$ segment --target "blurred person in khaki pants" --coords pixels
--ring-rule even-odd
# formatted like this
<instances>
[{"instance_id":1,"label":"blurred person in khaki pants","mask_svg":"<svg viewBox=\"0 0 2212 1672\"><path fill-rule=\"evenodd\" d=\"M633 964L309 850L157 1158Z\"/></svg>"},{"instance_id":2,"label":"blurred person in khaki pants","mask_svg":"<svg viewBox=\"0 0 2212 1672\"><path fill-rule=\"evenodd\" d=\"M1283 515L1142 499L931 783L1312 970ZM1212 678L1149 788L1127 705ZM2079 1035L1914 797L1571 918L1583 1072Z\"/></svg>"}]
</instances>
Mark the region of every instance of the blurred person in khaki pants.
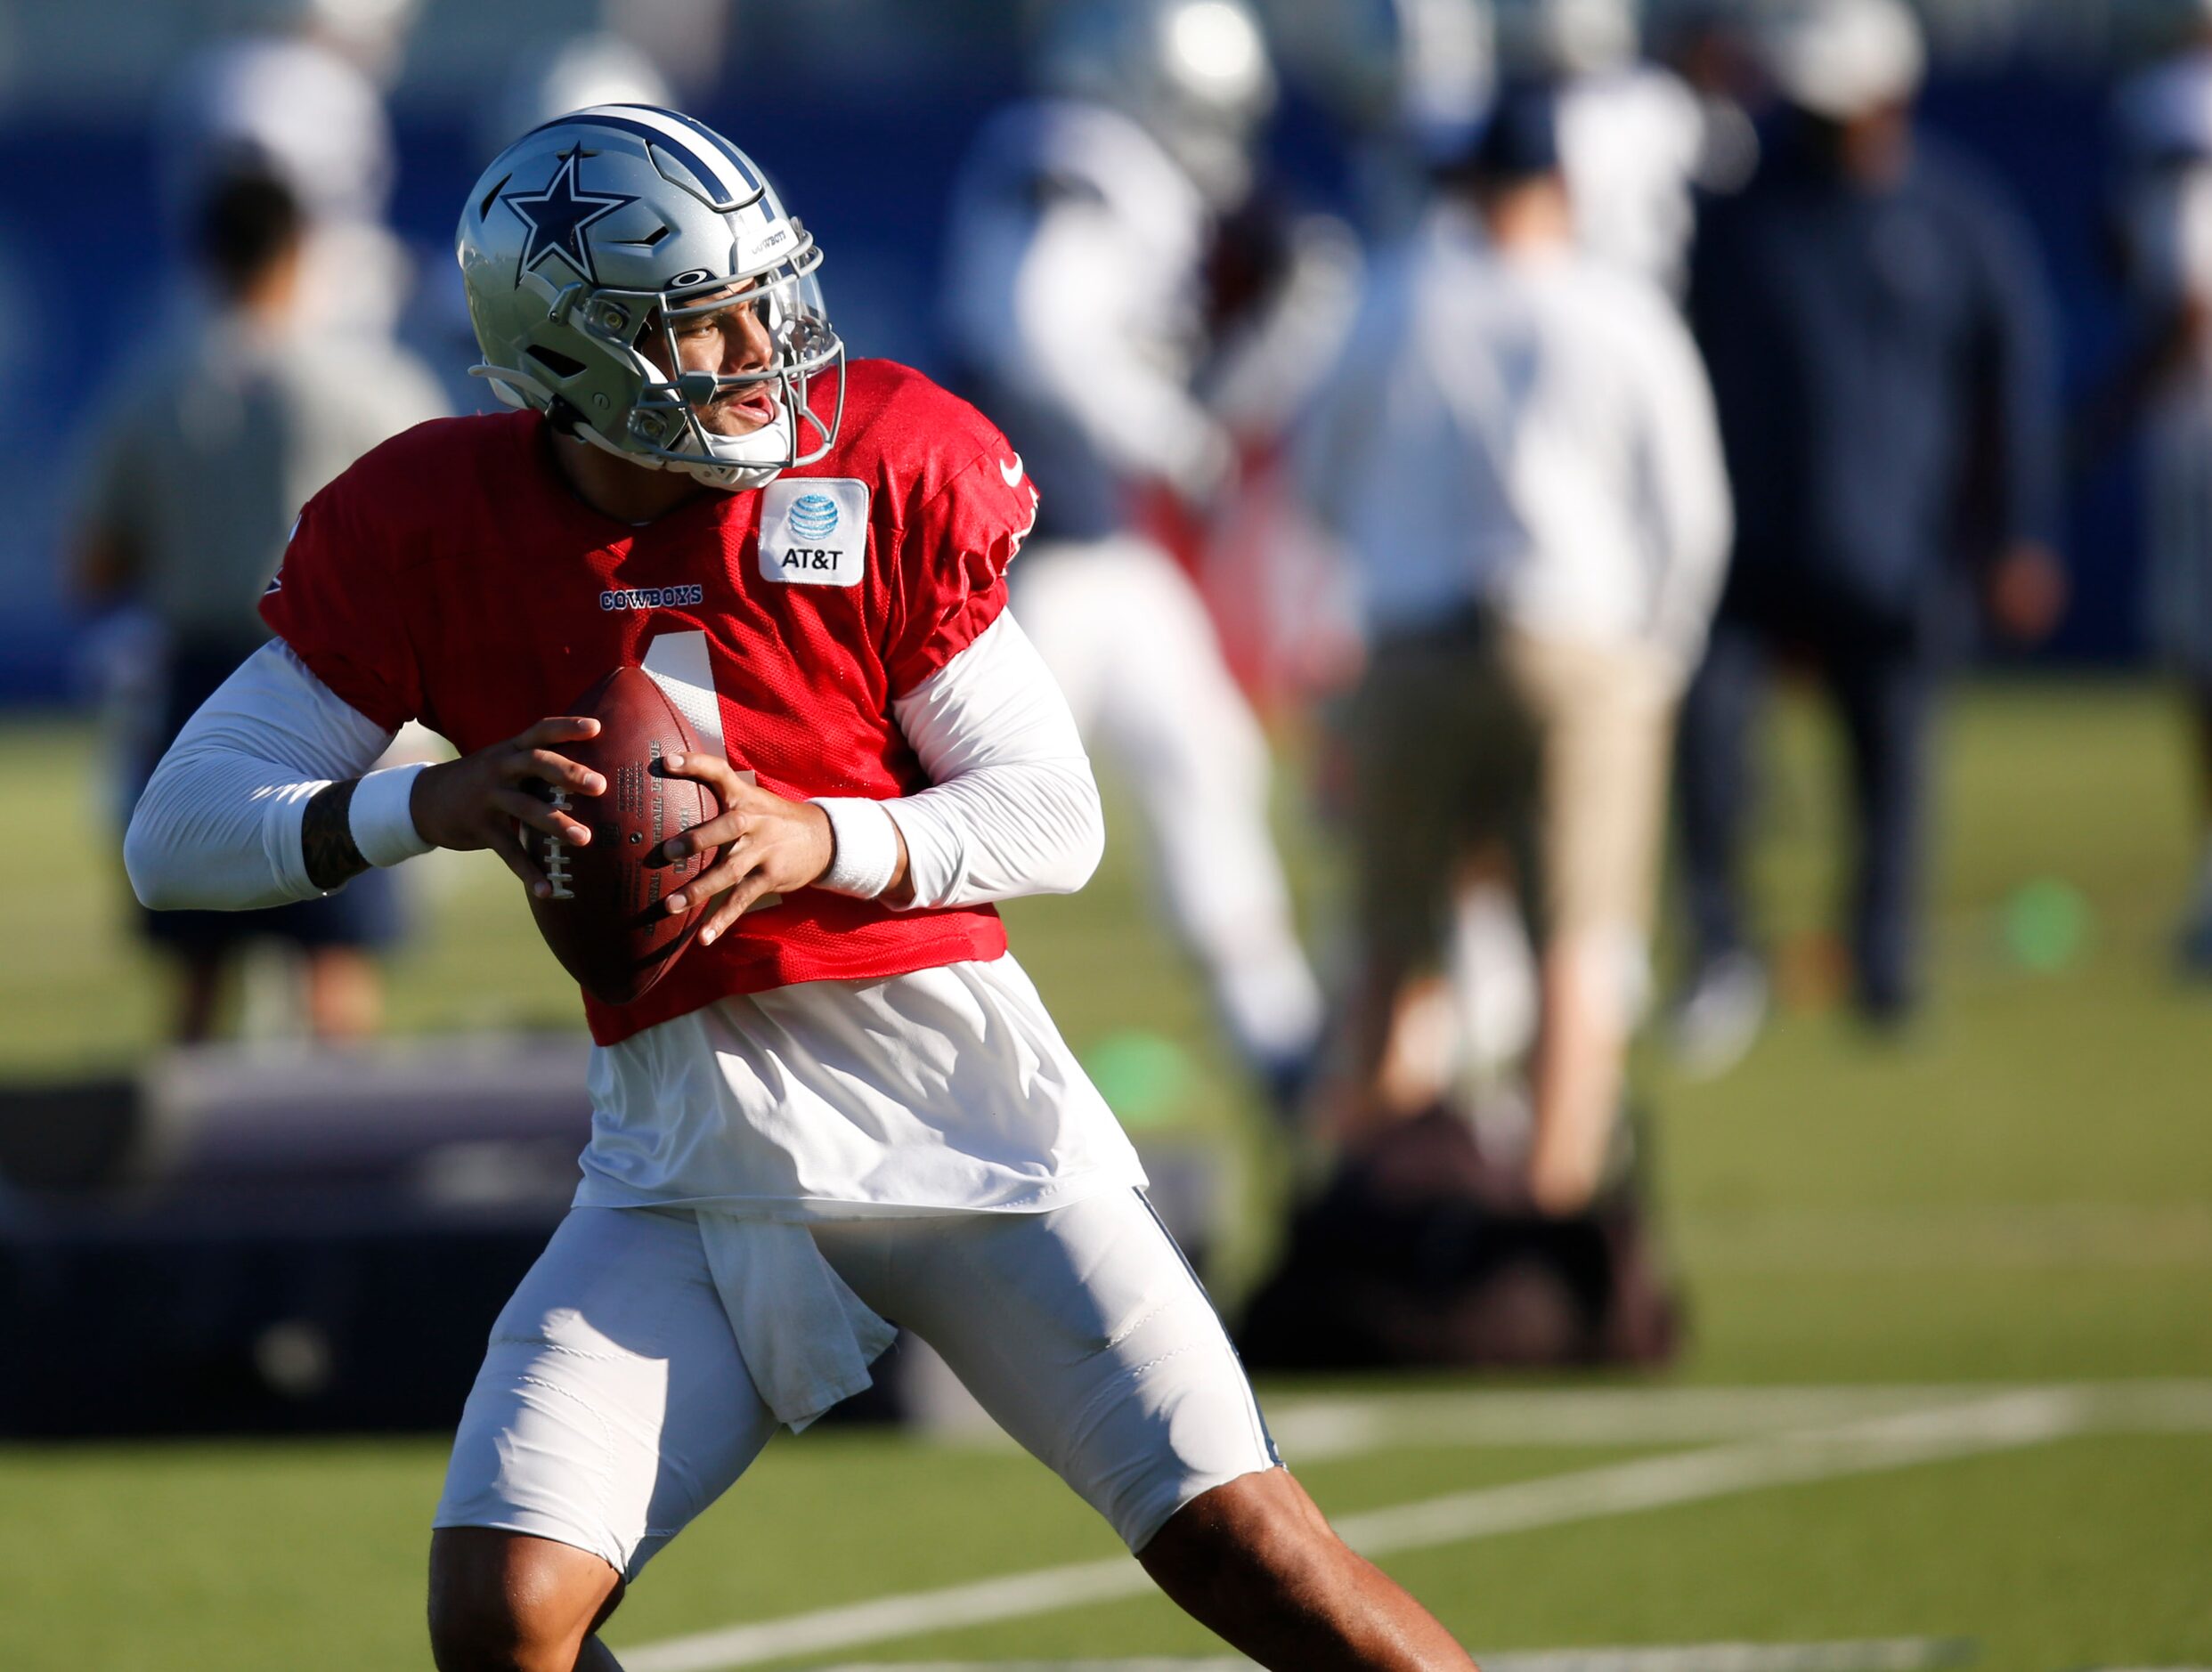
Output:
<instances>
[{"instance_id":1,"label":"blurred person in khaki pants","mask_svg":"<svg viewBox=\"0 0 2212 1672\"><path fill-rule=\"evenodd\" d=\"M1525 1176L1535 1205L1555 1215L1581 1212L1598 1191L1621 1095L1625 1050L1641 1001L1674 703L1700 649L1728 536L1730 511L1709 392L1690 339L1660 287L1579 253L1548 90L1509 90L1406 253L1379 272L1338 383L1307 441L1307 475L1321 510L1352 551L1371 654L1350 710L1361 963L1352 1006L1346 1138L1354 1144L1415 1113L1387 1067L1401 995L1442 950L1454 885L1468 862L1492 843L1517 849L1539 946L1540 1020L1529 1077L1534 1124Z\"/></svg>"},{"instance_id":2,"label":"blurred person in khaki pants","mask_svg":"<svg viewBox=\"0 0 2212 1672\"><path fill-rule=\"evenodd\" d=\"M1687 311L1711 375L1736 496L1737 531L1725 592L1680 723L1679 783L1693 963L1674 1034L1687 1064L1718 1072L1746 1050L1765 1015L1766 981L1740 900L1740 849L1751 795L1747 736L1779 658L1809 660L1841 712L1856 812L1850 944L1858 1012L1873 1027L1891 1030L1912 1018L1921 997L1919 930L1931 713L1940 675L1965 637L1975 593L1999 630L2025 640L2048 631L2063 605L2064 577L2050 548L2057 475L2053 334L2035 250L1994 186L1916 132L1910 110L1924 69L1917 23L1900 0L1801 0L1771 21L1760 45L1785 105L1761 168L1743 192L1707 204L1693 255Z\"/></svg>"},{"instance_id":3,"label":"blurred person in khaki pants","mask_svg":"<svg viewBox=\"0 0 2212 1672\"><path fill-rule=\"evenodd\" d=\"M135 607L151 620L163 673L144 758L126 763L127 808L151 766L187 719L268 634L256 612L305 502L362 454L400 430L443 414L443 402L427 371L392 343L299 329L304 215L290 189L272 175L249 170L211 181L198 215L196 253L215 305L200 322L164 324L160 340L134 344L92 432L86 467L75 495L69 578L79 598L93 608ZM224 976L247 940L263 937L293 944L307 957L307 1026L320 1038L357 1037L381 1020L381 989L368 953L394 933L396 901L383 877L378 887L251 913L183 912L147 914L147 934L178 963L182 984L172 1033L183 1043L211 1035Z\"/></svg>"}]
</instances>

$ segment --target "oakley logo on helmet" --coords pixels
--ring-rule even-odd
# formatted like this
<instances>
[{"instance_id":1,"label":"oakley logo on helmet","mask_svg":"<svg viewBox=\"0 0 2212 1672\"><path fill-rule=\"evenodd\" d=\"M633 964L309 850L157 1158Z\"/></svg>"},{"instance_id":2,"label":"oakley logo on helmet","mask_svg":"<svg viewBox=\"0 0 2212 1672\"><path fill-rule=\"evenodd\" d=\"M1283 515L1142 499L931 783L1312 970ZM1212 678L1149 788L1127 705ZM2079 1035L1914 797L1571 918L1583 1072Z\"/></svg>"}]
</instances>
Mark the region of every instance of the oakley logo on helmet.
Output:
<instances>
[{"instance_id":1,"label":"oakley logo on helmet","mask_svg":"<svg viewBox=\"0 0 2212 1672\"><path fill-rule=\"evenodd\" d=\"M816 541L825 539L835 531L839 519L838 508L834 501L825 494L808 493L796 499L788 512L787 520L793 532L803 539Z\"/></svg>"},{"instance_id":2,"label":"oakley logo on helmet","mask_svg":"<svg viewBox=\"0 0 2212 1672\"><path fill-rule=\"evenodd\" d=\"M672 290L705 283L715 276L707 270L695 268L671 276L663 282L663 288Z\"/></svg>"},{"instance_id":3,"label":"oakley logo on helmet","mask_svg":"<svg viewBox=\"0 0 2212 1672\"><path fill-rule=\"evenodd\" d=\"M549 257L558 256L589 284L599 283L585 231L594 223L638 200L635 196L614 193L595 193L583 190L579 180L580 148L573 148L561 154L559 169L543 188L534 192L509 191L498 199L525 222L529 231L516 270L515 283Z\"/></svg>"}]
</instances>

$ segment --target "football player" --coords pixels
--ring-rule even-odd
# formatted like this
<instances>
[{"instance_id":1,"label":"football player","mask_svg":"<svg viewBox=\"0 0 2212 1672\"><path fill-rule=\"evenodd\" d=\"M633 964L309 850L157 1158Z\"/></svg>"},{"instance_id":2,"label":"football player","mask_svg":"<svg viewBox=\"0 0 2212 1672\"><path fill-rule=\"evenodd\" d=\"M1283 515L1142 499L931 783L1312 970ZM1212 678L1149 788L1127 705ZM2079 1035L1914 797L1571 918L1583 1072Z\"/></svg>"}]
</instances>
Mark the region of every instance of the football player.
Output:
<instances>
[{"instance_id":1,"label":"football player","mask_svg":"<svg viewBox=\"0 0 2212 1672\"><path fill-rule=\"evenodd\" d=\"M373 452L308 504L263 611L280 638L248 660L189 725L148 787L126 844L133 881L150 905L246 906L312 896L431 848L492 848L533 891L546 889L516 827L587 842L589 832L533 791L600 794L606 784L561 752L593 727L562 706L617 663L654 672L712 746L666 766L712 784L724 812L668 846L715 859L669 906L719 896L694 947L634 1003L587 1002L595 1119L574 1206L497 1322L455 1443L432 1546L430 1626L440 1668L614 1668L598 1631L650 1557L739 1476L780 1423L798 1428L866 1383L895 1317L932 1344L1004 1426L1099 1509L1172 1598L1271 1667L1465 1668L1468 1659L1414 1602L1339 1542L1278 1458L1223 1327L1143 1197L1139 1162L1008 952L992 900L1081 885L1103 840L1095 790L1067 707L1006 608L1005 572L1037 512L1019 458L976 412L903 367L845 358L816 281L821 253L742 151L690 118L645 105L598 106L536 128L493 160L463 207L458 248L486 376L518 410L423 425ZM420 716L458 743L457 761L362 775L395 726Z\"/></svg>"},{"instance_id":2,"label":"football player","mask_svg":"<svg viewBox=\"0 0 2212 1672\"><path fill-rule=\"evenodd\" d=\"M1202 339L1200 273L1218 217L1240 205L1251 185L1251 130L1273 100L1273 77L1257 25L1240 0L1108 0L1069 8L1046 43L1041 74L1052 94L1000 111L976 139L954 193L947 289L947 327L973 389L1018 440L1045 497L1036 541L1015 588L1021 614L1085 732L1118 755L1145 824L1171 925L1204 971L1220 1019L1249 1067L1287 1115L1308 1075L1322 1017L1320 990L1296 935L1283 873L1266 820L1270 763L1265 735L1229 670L1204 603L1185 572L1139 523L1140 502L1163 489L1186 505L1207 506L1235 467L1232 438L1191 390Z\"/></svg>"},{"instance_id":3,"label":"football player","mask_svg":"<svg viewBox=\"0 0 2212 1672\"><path fill-rule=\"evenodd\" d=\"M396 161L383 95L419 7L414 0L256 0L234 11L258 27L220 39L185 60L155 109L159 186L167 218L181 231L211 186L245 166L272 175L290 189L306 214L300 258L298 310L331 336L391 337L413 283L412 257L384 221Z\"/></svg>"}]
</instances>

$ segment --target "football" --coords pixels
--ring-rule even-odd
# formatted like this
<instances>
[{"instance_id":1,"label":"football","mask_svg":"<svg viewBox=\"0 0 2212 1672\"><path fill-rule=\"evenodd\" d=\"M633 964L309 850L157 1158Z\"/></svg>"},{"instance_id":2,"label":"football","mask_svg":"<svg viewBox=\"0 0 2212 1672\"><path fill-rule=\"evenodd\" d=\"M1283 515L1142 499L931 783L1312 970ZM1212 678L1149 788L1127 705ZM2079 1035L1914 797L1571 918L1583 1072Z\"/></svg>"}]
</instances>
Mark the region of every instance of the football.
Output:
<instances>
[{"instance_id":1,"label":"football","mask_svg":"<svg viewBox=\"0 0 2212 1672\"><path fill-rule=\"evenodd\" d=\"M703 747L690 726L657 683L639 667L621 667L607 674L562 711L598 718L602 728L595 738L557 745L558 751L604 777L607 789L596 798L541 786L546 799L590 830L590 842L581 846L526 828L524 836L552 892L530 900L537 928L565 969L593 996L607 1003L629 1002L649 990L682 954L704 915L705 901L675 915L663 910L665 898L712 864L712 852L671 862L661 851L665 840L719 815L719 800L706 784L668 774L662 763L668 755L693 753Z\"/></svg>"}]
</instances>

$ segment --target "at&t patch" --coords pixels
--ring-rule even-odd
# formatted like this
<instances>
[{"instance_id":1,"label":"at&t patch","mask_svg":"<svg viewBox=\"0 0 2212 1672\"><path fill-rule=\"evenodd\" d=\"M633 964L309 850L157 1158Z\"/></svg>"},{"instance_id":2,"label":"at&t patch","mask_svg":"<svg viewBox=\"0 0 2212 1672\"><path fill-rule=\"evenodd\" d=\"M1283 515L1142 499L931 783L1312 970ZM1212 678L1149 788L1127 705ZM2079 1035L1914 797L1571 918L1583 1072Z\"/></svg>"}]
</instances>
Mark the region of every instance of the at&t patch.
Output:
<instances>
[{"instance_id":1,"label":"at&t patch","mask_svg":"<svg viewBox=\"0 0 2212 1672\"><path fill-rule=\"evenodd\" d=\"M858 479L805 478L778 480L764 489L759 551L761 573L766 580L785 584L857 586L865 573L868 521L868 486Z\"/></svg>"}]
</instances>

